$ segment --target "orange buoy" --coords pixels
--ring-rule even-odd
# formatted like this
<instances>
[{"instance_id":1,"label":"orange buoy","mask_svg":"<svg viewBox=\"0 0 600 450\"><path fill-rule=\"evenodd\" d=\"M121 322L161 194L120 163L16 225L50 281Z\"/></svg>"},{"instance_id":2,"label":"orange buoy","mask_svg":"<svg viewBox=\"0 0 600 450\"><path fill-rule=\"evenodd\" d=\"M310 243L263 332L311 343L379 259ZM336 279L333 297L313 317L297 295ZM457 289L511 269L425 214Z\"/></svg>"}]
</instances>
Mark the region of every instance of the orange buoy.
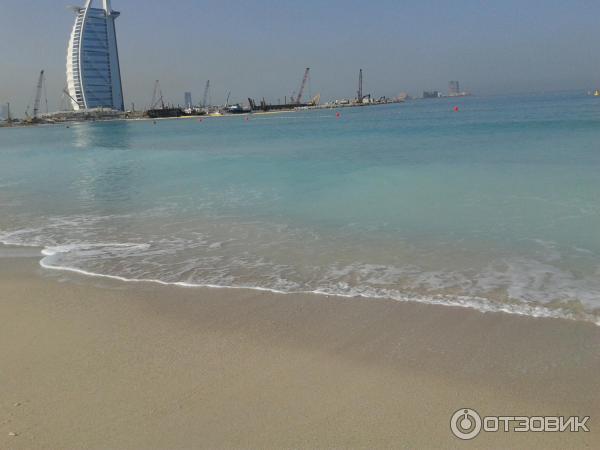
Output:
<instances>
[{"instance_id":1,"label":"orange buoy","mask_svg":"<svg viewBox=\"0 0 600 450\"><path fill-rule=\"evenodd\" d=\"M341 117L341 113L339 112L340 111L336 112L336 118L340 118Z\"/></svg>"},{"instance_id":2,"label":"orange buoy","mask_svg":"<svg viewBox=\"0 0 600 450\"><path fill-rule=\"evenodd\" d=\"M459 107L458 106L454 106L453 110L455 111L453 112L458 112L459 111Z\"/></svg>"}]
</instances>

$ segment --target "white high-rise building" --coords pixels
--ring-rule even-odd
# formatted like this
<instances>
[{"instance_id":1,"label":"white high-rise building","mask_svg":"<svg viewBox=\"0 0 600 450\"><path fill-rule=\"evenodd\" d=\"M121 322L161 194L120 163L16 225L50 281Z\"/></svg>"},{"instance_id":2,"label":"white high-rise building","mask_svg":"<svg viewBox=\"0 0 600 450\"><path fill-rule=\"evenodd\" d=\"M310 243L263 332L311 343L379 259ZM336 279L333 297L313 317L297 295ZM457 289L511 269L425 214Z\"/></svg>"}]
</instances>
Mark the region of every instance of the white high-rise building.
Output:
<instances>
[{"instance_id":1,"label":"white high-rise building","mask_svg":"<svg viewBox=\"0 0 600 450\"><path fill-rule=\"evenodd\" d=\"M119 61L117 41L114 21L121 14L111 9L110 0L98 0L102 7L93 7L93 0L86 0L85 7L73 7L76 17L68 47L67 62L67 88L74 110L98 108L108 108L116 110L124 110L124 104Z\"/></svg>"}]
</instances>

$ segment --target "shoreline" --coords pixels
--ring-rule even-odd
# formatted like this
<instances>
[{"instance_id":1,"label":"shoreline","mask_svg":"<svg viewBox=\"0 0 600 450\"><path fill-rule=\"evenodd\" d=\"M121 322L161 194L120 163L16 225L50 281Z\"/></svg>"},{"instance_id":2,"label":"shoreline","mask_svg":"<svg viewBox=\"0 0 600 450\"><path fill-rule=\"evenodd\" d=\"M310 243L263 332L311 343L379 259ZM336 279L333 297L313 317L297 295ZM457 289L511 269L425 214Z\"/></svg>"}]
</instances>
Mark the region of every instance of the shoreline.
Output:
<instances>
[{"instance_id":1,"label":"shoreline","mask_svg":"<svg viewBox=\"0 0 600 450\"><path fill-rule=\"evenodd\" d=\"M394 102L365 104L343 104L321 105L306 107L299 107L291 109L273 110L258 110L241 113L229 113L194 115L185 115L177 117L159 117L153 118L145 116L135 117L129 117L82 120L70 120L51 122L28 123L22 122L18 122L11 124L0 124L0 129L5 128L24 128L46 126L61 126L65 125L89 123L124 122L140 122L153 121L176 120L192 120L214 118L256 116L260 116L282 114L293 113L301 111L325 110L353 108L359 108L367 106L381 106L399 104L405 103L405 101L392 101Z\"/></svg>"},{"instance_id":2,"label":"shoreline","mask_svg":"<svg viewBox=\"0 0 600 450\"><path fill-rule=\"evenodd\" d=\"M468 445L449 434L449 418L458 408L471 407L486 415L591 415L590 433L485 433L476 438L474 446L564 448L600 444L596 425L600 417L600 394L596 380L600 365L600 330L593 324L557 319L540 319L418 303L368 299L208 288L184 289L141 282L135 284L42 269L32 251L6 247L0 253L0 314L8 319L0 331L0 357L5 362L0 373L0 448L38 448L363 447L433 446L447 448Z\"/></svg>"},{"instance_id":3,"label":"shoreline","mask_svg":"<svg viewBox=\"0 0 600 450\"><path fill-rule=\"evenodd\" d=\"M270 111L257 111L245 113L212 115L211 114L199 115L192 115L176 117L162 117L152 118L148 117L96 119L90 120L77 120L54 122L26 123L16 123L9 125L0 125L0 129L7 128L5 129L13 128L17 129L24 128L52 126L77 125L77 124L96 123L125 122L140 122L174 120L188 120L230 117L241 117L255 115L257 116L298 112L298 110L292 109L293 110Z\"/></svg>"},{"instance_id":4,"label":"shoreline","mask_svg":"<svg viewBox=\"0 0 600 450\"><path fill-rule=\"evenodd\" d=\"M503 314L527 317L537 319L546 319L565 320L592 324L600 328L600 321L595 317L587 313L582 313L578 316L570 312L560 309L553 310L542 304L514 304L510 305L496 304L488 299L484 298L457 295L451 296L442 295L403 297L398 298L394 297L356 294L355 295L324 291L318 289L310 291L286 291L260 286L246 286L206 284L178 281L169 282L158 279L143 278L143 279L122 277L118 275L106 274L88 271L74 267L64 266L55 266L44 263L43 259L61 252L45 247L23 244L8 244L0 239L0 257L7 248L32 250L39 259L39 265L46 270L67 272L86 277L112 280L125 283L146 283L184 288L247 290L251 291L264 292L285 296L290 295L311 295L328 298L332 297L347 300L358 299L374 301L387 301L415 303L472 310L485 314Z\"/></svg>"}]
</instances>

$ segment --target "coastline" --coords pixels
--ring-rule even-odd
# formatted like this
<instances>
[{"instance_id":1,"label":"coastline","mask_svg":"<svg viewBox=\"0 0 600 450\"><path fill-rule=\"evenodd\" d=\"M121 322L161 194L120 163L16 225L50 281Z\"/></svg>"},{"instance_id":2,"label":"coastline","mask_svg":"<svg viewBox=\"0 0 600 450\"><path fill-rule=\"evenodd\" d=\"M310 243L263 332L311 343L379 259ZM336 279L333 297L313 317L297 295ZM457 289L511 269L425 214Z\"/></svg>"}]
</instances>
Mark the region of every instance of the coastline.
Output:
<instances>
[{"instance_id":1,"label":"coastline","mask_svg":"<svg viewBox=\"0 0 600 450\"><path fill-rule=\"evenodd\" d=\"M25 128L49 126L57 126L74 125L90 123L132 122L150 122L174 120L193 120L202 119L202 120L215 118L234 117L257 116L288 113L292 113L298 111L295 109L288 110L259 112L232 114L227 114L213 115L209 114L203 115L189 115L177 117L164 117L152 118L143 116L141 117L135 117L86 120L73 120L50 122L28 123L17 122L10 125L6 125L0 124L0 129L6 128L7 129L12 128L16 129L21 128Z\"/></svg>"},{"instance_id":2,"label":"coastline","mask_svg":"<svg viewBox=\"0 0 600 450\"><path fill-rule=\"evenodd\" d=\"M291 109L273 110L257 110L249 112L239 113L230 113L195 115L185 115L177 117L162 117L152 118L148 116L93 119L83 120L69 120L50 122L46 122L28 123L20 121L9 124L0 124L0 129L5 128L24 128L46 126L56 126L73 125L89 123L126 122L140 122L174 120L191 120L232 117L260 116L293 113L301 111L325 110L355 108L382 106L405 103L405 101L392 101L394 102L363 104L327 104L308 107L300 107Z\"/></svg>"},{"instance_id":3,"label":"coastline","mask_svg":"<svg viewBox=\"0 0 600 450\"><path fill-rule=\"evenodd\" d=\"M188 288L94 278L67 272L45 270L39 266L39 250L4 247L0 255L0 313L7 319L0 332L0 357L3 361L0 388L0 448L102 448L293 447L432 447L459 448L463 446L570 448L600 444L595 424L600 418L600 394L596 380L600 367L600 329L593 324L560 319L535 318L437 305L304 294L280 294L241 289ZM474 408L484 415L590 415L590 433L484 433L468 444L451 436L448 422L453 412L462 407Z\"/></svg>"}]
</instances>

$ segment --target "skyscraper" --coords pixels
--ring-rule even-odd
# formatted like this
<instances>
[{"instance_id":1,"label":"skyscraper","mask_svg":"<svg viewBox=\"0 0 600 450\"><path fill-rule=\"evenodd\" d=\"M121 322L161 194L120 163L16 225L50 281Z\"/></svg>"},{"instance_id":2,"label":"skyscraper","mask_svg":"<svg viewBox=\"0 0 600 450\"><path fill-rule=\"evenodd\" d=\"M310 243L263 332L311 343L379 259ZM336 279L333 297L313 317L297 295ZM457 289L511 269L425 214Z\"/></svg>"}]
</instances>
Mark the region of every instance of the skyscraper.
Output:
<instances>
[{"instance_id":1,"label":"skyscraper","mask_svg":"<svg viewBox=\"0 0 600 450\"><path fill-rule=\"evenodd\" d=\"M111 10L110 0L101 0L101 7L92 7L93 0L86 0L85 7L73 7L76 17L68 47L67 62L67 88L74 110L97 108L101 107L124 111L124 105L117 42L114 21L121 13Z\"/></svg>"},{"instance_id":2,"label":"skyscraper","mask_svg":"<svg viewBox=\"0 0 600 450\"><path fill-rule=\"evenodd\" d=\"M459 94L460 94L460 90L459 83L458 81L450 81L449 84L449 92L448 90L449 96L455 96Z\"/></svg>"},{"instance_id":3,"label":"skyscraper","mask_svg":"<svg viewBox=\"0 0 600 450\"><path fill-rule=\"evenodd\" d=\"M192 96L191 92L185 92L185 95L184 104L186 108L191 108L193 104L192 103Z\"/></svg>"}]
</instances>

